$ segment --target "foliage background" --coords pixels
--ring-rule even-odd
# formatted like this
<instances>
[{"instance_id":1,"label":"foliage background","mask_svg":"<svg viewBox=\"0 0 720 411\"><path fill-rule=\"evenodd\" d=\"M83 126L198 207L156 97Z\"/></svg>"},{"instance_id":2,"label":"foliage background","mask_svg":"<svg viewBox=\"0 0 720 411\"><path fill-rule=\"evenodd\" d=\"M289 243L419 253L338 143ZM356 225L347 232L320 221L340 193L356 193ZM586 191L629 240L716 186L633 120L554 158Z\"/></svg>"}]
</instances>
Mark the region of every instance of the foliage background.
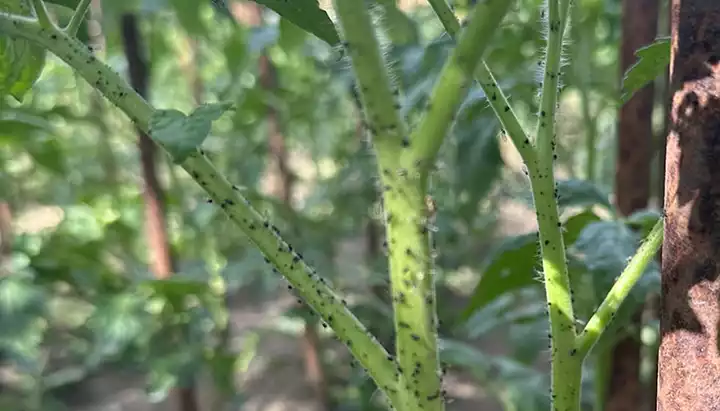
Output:
<instances>
[{"instance_id":1,"label":"foliage background","mask_svg":"<svg viewBox=\"0 0 720 411\"><path fill-rule=\"evenodd\" d=\"M107 409L108 404L159 404L157 409L174 409L171 387L196 382L203 402L264 409L277 402L291 408L316 406L306 392L298 337L310 314L295 305L280 277L268 270L262 258L184 173L162 157L160 175L167 194L170 241L180 269L171 280L153 280L149 268L135 130L121 113L103 101L65 65L51 56L42 76L24 102L2 101L0 118L0 196L12 211L12 244L1 262L9 274L0 279L0 350L3 359L1 409ZM391 341L390 309L384 297L387 278L381 239L371 228L379 219L372 155L359 132L348 61L337 61L328 46L269 11L262 26L246 27L215 11L208 2L189 0L102 1L101 30L106 42L98 51L117 72L128 70L118 26L122 13L138 14L151 66L151 102L158 107L191 111L199 91L203 100L233 100L238 108L218 121L204 147L212 159L347 298L358 315L383 342ZM437 209L439 313L441 319L442 359L449 365L448 396L455 399L449 409L491 406L507 410L548 409L547 330L543 292L536 271L535 226L529 189L518 155L503 136L480 88L472 88L443 150L433 185ZM587 319L657 216L651 209L623 220L617 218L612 205L619 81L618 56L620 1L577 0L567 55L559 121L558 173L576 307L583 319ZM402 92L403 113L415 120L452 45L426 4L386 2L387 51ZM495 37L486 59L527 128L535 118L538 62L543 46L539 0L520 0ZM347 352L318 324L332 409L375 409L381 405L366 377L350 366ZM276 113L297 180L291 205L272 196L278 178L269 167L268 111ZM659 286L658 266L651 266L596 351L620 336L626 320ZM276 69L277 86L268 90L259 79L258 58L266 54ZM593 402L595 366L588 360L584 396L589 410ZM642 336L651 353L657 340L657 322L646 321ZM592 130L598 137L590 149L585 141Z\"/></svg>"}]
</instances>

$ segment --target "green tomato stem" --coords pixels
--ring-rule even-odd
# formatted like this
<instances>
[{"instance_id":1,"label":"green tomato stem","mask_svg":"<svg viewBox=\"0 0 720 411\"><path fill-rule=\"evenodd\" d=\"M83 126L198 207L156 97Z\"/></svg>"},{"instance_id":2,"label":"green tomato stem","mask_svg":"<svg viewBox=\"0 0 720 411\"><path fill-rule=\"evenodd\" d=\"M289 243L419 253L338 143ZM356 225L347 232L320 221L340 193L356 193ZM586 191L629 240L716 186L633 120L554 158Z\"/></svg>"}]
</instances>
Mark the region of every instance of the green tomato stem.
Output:
<instances>
[{"instance_id":1,"label":"green tomato stem","mask_svg":"<svg viewBox=\"0 0 720 411\"><path fill-rule=\"evenodd\" d=\"M487 0L476 5L471 14L467 26L460 34L457 44L450 57L444 66L439 79L433 88L428 107L411 139L412 149L411 153L413 160L419 161L421 166L421 178L426 178L427 174L432 168L434 161L472 82L473 74L480 63L485 52L488 48L495 32L512 5L512 0ZM497 93L493 90L491 94L497 98Z\"/></svg>"},{"instance_id":2,"label":"green tomato stem","mask_svg":"<svg viewBox=\"0 0 720 411\"><path fill-rule=\"evenodd\" d=\"M67 26L64 30L69 36L76 36L80 26L90 6L91 0L81 0L74 12L72 16L70 21Z\"/></svg>"},{"instance_id":3,"label":"green tomato stem","mask_svg":"<svg viewBox=\"0 0 720 411\"><path fill-rule=\"evenodd\" d=\"M566 255L558 209L553 166L555 154L555 122L563 38L568 17L569 0L549 0L547 11L547 45L539 116L536 134L537 161L528 165L540 236L540 244L550 324L551 356L551 377L553 409L568 411L579 411L582 358L577 353L575 346L576 329Z\"/></svg>"},{"instance_id":4,"label":"green tomato stem","mask_svg":"<svg viewBox=\"0 0 720 411\"><path fill-rule=\"evenodd\" d=\"M340 340L347 345L355 358L368 372L370 376L393 403L398 403L398 381L395 367L387 365L389 354L346 307L344 303L315 271L306 264L299 253L280 237L275 228L256 211L234 186L229 183L200 151L196 151L180 164L212 199L240 228L265 256L278 272L282 274L296 291L320 316L333 329ZM155 109L139 95L111 68L97 59L84 45L61 30L41 26L36 20L0 12L0 32L11 36L24 38L45 48L64 61L126 114L140 130L152 135L149 125Z\"/></svg>"},{"instance_id":5,"label":"green tomato stem","mask_svg":"<svg viewBox=\"0 0 720 411\"><path fill-rule=\"evenodd\" d=\"M525 164L534 163L536 154L532 143L511 106L505 94L498 84L493 74L483 59L475 70L474 77L486 96L498 120L520 154ZM449 35L456 39L460 30L460 25L446 0L428 0L431 6Z\"/></svg>"},{"instance_id":6,"label":"green tomato stem","mask_svg":"<svg viewBox=\"0 0 720 411\"><path fill-rule=\"evenodd\" d=\"M352 63L352 68L356 78L358 92L365 116L365 126L371 137L378 156L378 163L384 166L396 168L400 151L408 142L407 126L400 115L396 88L392 83L381 50L365 1L347 0L334 0L334 7L338 16L343 40L343 46Z\"/></svg>"},{"instance_id":7,"label":"green tomato stem","mask_svg":"<svg viewBox=\"0 0 720 411\"><path fill-rule=\"evenodd\" d=\"M661 218L655 225L612 287L599 307L590 319L581 333L577 336L575 345L578 355L583 357L587 355L604 331L614 318L621 305L653 259L662 244L664 223Z\"/></svg>"},{"instance_id":8,"label":"green tomato stem","mask_svg":"<svg viewBox=\"0 0 720 411\"><path fill-rule=\"evenodd\" d=\"M421 409L440 411L444 408L440 392L439 366L434 311L434 283L432 278L428 231L422 221L425 214L425 190L416 175L408 170L402 162L402 153L410 147L405 123L400 120L394 93L366 3L355 0L336 0L334 3L346 49L350 57L367 125L371 135L384 188L383 195L389 252L390 273L396 335L396 363L400 389L399 402L392 404L398 411L411 411Z\"/></svg>"},{"instance_id":9,"label":"green tomato stem","mask_svg":"<svg viewBox=\"0 0 720 411\"><path fill-rule=\"evenodd\" d=\"M54 28L54 25L50 19L45 5L43 0L32 0L31 3L37 20L42 27L47 28Z\"/></svg>"}]
</instances>

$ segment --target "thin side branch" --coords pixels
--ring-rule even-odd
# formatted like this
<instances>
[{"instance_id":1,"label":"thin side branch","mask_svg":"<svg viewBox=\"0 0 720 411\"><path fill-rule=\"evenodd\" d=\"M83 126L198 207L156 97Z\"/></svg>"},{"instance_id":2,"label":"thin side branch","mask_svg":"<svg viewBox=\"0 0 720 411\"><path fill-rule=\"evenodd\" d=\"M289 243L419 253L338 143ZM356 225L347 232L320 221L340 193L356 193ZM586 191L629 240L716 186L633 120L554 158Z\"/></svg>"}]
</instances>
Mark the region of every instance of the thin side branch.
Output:
<instances>
[{"instance_id":1,"label":"thin side branch","mask_svg":"<svg viewBox=\"0 0 720 411\"><path fill-rule=\"evenodd\" d=\"M85 17L90 5L91 0L81 0L74 12L72 16L70 21L67 26L64 30L68 35L73 37L76 36L80 26Z\"/></svg>"},{"instance_id":2,"label":"thin side branch","mask_svg":"<svg viewBox=\"0 0 720 411\"><path fill-rule=\"evenodd\" d=\"M55 27L49 17L48 12L45 5L43 0L32 0L31 3L36 17L40 25L45 28L53 28Z\"/></svg>"},{"instance_id":3,"label":"thin side branch","mask_svg":"<svg viewBox=\"0 0 720 411\"><path fill-rule=\"evenodd\" d=\"M486 62L482 60L475 70L474 77L485 94L490 105L506 133L510 138L525 163L529 164L535 162L535 153L532 141L520 123L505 94L497 82ZM447 32L452 38L457 39L460 29L460 25L446 0L428 0L431 6Z\"/></svg>"},{"instance_id":4,"label":"thin side branch","mask_svg":"<svg viewBox=\"0 0 720 411\"><path fill-rule=\"evenodd\" d=\"M490 43L495 32L510 8L512 1L506 0L487 0L476 5L471 13L467 26L460 36L458 43L444 67L430 97L428 107L411 139L413 160L418 161L421 165L420 176L424 178L432 167L438 152L445 138L472 81L473 75Z\"/></svg>"},{"instance_id":5,"label":"thin side branch","mask_svg":"<svg viewBox=\"0 0 720 411\"><path fill-rule=\"evenodd\" d=\"M613 286L597 310L588 322L583 330L576 338L576 347L578 354L582 357L586 356L611 322L623 302L627 297L634 286L639 280L647 267L652 261L662 244L664 232L664 220L660 219L652 229Z\"/></svg>"}]
</instances>

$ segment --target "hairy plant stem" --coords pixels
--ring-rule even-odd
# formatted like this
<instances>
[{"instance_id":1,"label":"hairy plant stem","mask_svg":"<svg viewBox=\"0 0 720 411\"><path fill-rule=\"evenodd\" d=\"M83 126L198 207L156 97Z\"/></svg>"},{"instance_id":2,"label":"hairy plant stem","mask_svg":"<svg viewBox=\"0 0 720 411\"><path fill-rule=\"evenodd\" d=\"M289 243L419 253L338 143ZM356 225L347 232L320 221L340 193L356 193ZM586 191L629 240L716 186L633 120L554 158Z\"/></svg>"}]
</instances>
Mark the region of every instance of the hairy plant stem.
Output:
<instances>
[{"instance_id":1,"label":"hairy plant stem","mask_svg":"<svg viewBox=\"0 0 720 411\"><path fill-rule=\"evenodd\" d=\"M564 411L575 411L579 409L580 403L581 371L583 358L577 354L575 347L576 331L572 292L569 280L565 246L562 233L562 225L559 218L553 166L555 155L555 126L559 81L561 74L561 59L564 35L567 24L570 0L549 0L546 12L547 43L539 115L536 133L537 162L528 165L540 236L540 244L550 325L551 355L551 381L553 404L553 409Z\"/></svg>"},{"instance_id":2,"label":"hairy plant stem","mask_svg":"<svg viewBox=\"0 0 720 411\"><path fill-rule=\"evenodd\" d=\"M482 57L490 44L494 34L513 2L508 0L487 0L477 4L468 18L466 27L462 32L455 48L440 74L440 78L434 87L426 111L411 138L412 151L404 153L414 161L419 161L421 165L421 179L425 179L460 106L472 82L474 71L481 65Z\"/></svg>"},{"instance_id":3,"label":"hairy plant stem","mask_svg":"<svg viewBox=\"0 0 720 411\"><path fill-rule=\"evenodd\" d=\"M526 132L523 128L509 103L507 98L497 82L486 62L482 60L475 70L474 77L477 82L487 97L488 101L505 132L510 138L526 164L533 163L536 156L533 145ZM456 39L460 30L460 25L446 0L428 0L431 6L447 32L452 38Z\"/></svg>"},{"instance_id":4,"label":"hairy plant stem","mask_svg":"<svg viewBox=\"0 0 720 411\"><path fill-rule=\"evenodd\" d=\"M275 227L260 215L240 193L237 189L224 178L199 149L180 164L250 239L279 273L283 275L297 292L333 329L340 340L347 345L354 356L393 404L398 403L398 382L394 368L387 366L388 353L346 307L344 302L303 260L302 256L281 238ZM64 61L128 116L140 130L152 135L149 125L155 109L131 88L122 77L94 56L86 46L54 26L44 28L37 20L0 12L0 32L10 36L23 38L43 47Z\"/></svg>"},{"instance_id":5,"label":"hairy plant stem","mask_svg":"<svg viewBox=\"0 0 720 411\"><path fill-rule=\"evenodd\" d=\"M444 406L441 390L436 330L437 326L433 264L430 236L434 207L428 196L429 174L439 150L472 81L472 75L489 44L493 34L509 9L511 2L504 0L489 0L475 7L471 18L456 47L443 69L430 97L429 106L412 136L407 135L407 126L400 120L395 93L388 74L388 64L384 61L366 3L355 0L335 0L335 9L339 19L345 47L349 55L357 80L360 98L365 113L366 125L373 139L382 182L394 317L396 333L397 364L403 390L403 403L400 407L403 411L426 410L442 410Z\"/></svg>"},{"instance_id":6,"label":"hairy plant stem","mask_svg":"<svg viewBox=\"0 0 720 411\"><path fill-rule=\"evenodd\" d=\"M55 27L53 22L50 20L48 12L43 1L41 0L32 0L31 3L35 13L35 15L40 26L50 29Z\"/></svg>"},{"instance_id":7,"label":"hairy plant stem","mask_svg":"<svg viewBox=\"0 0 720 411\"><path fill-rule=\"evenodd\" d=\"M561 225L558 212L553 165L555 154L555 123L563 37L569 16L570 0L549 0L547 15L548 37L539 117L534 146L523 129L486 64L482 62L476 70L475 75L498 119L510 137L528 167L539 227L541 250L551 328L553 410L574 411L579 410L581 374L582 363L589 350L604 330L619 306L638 279L662 241L662 230L656 226L586 328L581 334L576 337L571 291ZM455 37L459 29L459 24L446 0L428 0L449 35Z\"/></svg>"},{"instance_id":8,"label":"hairy plant stem","mask_svg":"<svg viewBox=\"0 0 720 411\"><path fill-rule=\"evenodd\" d=\"M654 226L626 267L614 284L599 307L587 323L582 332L577 335L575 346L578 354L584 357L588 353L612 320L623 302L642 275L652 260L662 244L664 232L663 233L664 221L662 217Z\"/></svg>"}]
</instances>

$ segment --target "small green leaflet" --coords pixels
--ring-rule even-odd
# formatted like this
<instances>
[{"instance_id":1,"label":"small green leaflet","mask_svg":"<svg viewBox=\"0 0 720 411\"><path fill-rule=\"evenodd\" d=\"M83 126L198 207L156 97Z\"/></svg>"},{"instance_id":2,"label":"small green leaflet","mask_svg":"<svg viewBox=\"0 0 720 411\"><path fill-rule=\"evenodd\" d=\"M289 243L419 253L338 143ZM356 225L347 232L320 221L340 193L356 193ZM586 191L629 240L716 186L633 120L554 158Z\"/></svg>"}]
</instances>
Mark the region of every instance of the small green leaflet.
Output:
<instances>
[{"instance_id":1,"label":"small green leaflet","mask_svg":"<svg viewBox=\"0 0 720 411\"><path fill-rule=\"evenodd\" d=\"M638 49L635 53L639 60L627 70L623 79L621 100L624 104L639 90L664 72L670 61L670 39L666 37L658 39L648 46Z\"/></svg>"},{"instance_id":2,"label":"small green leaflet","mask_svg":"<svg viewBox=\"0 0 720 411\"><path fill-rule=\"evenodd\" d=\"M196 109L188 116L177 110L158 110L154 112L150 122L150 136L163 146L172 155L174 162L181 163L195 150L202 144L210 132L213 121L221 117L224 112L232 108L232 103L221 103L203 104Z\"/></svg>"},{"instance_id":3,"label":"small green leaflet","mask_svg":"<svg viewBox=\"0 0 720 411\"><path fill-rule=\"evenodd\" d=\"M25 40L13 38L6 36L0 36L0 96L10 95L21 103L25 95L32 87L39 77L45 65L46 53L44 49ZM0 0L0 12L14 13L24 16L30 16L31 10L26 0Z\"/></svg>"},{"instance_id":4,"label":"small green leaflet","mask_svg":"<svg viewBox=\"0 0 720 411\"><path fill-rule=\"evenodd\" d=\"M271 9L284 18L296 25L302 29L311 33L332 46L338 45L340 41L338 33L333 23L325 11L319 7L317 0L253 0L257 3L265 6Z\"/></svg>"}]
</instances>

